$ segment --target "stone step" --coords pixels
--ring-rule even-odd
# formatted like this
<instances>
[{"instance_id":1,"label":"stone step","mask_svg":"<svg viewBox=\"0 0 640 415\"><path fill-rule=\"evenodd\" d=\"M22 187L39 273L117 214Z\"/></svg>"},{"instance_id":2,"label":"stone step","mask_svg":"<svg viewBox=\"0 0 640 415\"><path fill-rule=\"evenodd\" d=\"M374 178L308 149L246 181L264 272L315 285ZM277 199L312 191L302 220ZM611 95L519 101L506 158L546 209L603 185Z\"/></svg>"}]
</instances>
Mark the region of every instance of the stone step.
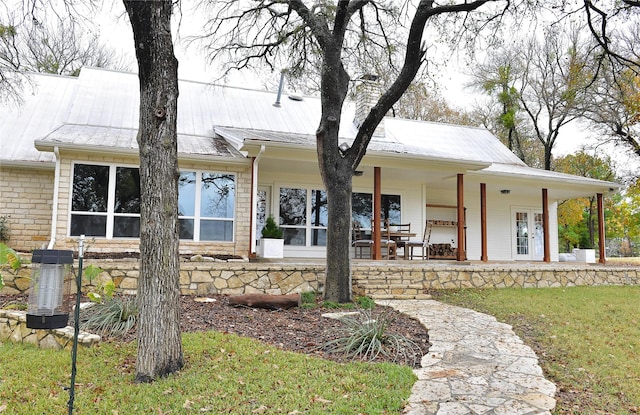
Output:
<instances>
[{"instance_id":1,"label":"stone step","mask_svg":"<svg viewBox=\"0 0 640 415\"><path fill-rule=\"evenodd\" d=\"M372 299L377 300L425 300L433 298L430 294L382 294L371 294L369 295Z\"/></svg>"},{"instance_id":2,"label":"stone step","mask_svg":"<svg viewBox=\"0 0 640 415\"><path fill-rule=\"evenodd\" d=\"M364 288L371 290L381 289L386 290L406 289L410 289L421 290L425 288L425 284L364 284Z\"/></svg>"}]
</instances>

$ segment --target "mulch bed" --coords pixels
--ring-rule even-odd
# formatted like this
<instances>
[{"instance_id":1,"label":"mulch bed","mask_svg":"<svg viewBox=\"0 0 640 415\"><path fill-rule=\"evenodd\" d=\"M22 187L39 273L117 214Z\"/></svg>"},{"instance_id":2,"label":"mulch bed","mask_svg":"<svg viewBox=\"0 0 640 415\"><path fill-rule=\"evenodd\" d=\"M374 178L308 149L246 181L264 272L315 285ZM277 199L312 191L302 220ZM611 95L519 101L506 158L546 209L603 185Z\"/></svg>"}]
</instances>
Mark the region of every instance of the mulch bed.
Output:
<instances>
[{"instance_id":1,"label":"mulch bed","mask_svg":"<svg viewBox=\"0 0 640 415\"><path fill-rule=\"evenodd\" d=\"M181 332L190 332L214 330L224 333L231 333L255 339L275 346L284 350L307 354L334 361L343 362L352 360L341 353L332 353L324 349L327 343L337 338L336 331L344 325L340 321L321 316L325 313L354 310L345 310L325 308L319 304L313 308L304 308L296 307L284 310L271 310L248 307L229 307L229 296L212 295L207 297L216 301L206 302L198 302L194 296L181 296ZM377 305L372 313L374 317L384 312L389 314L391 323L387 329L388 332L402 335L411 340L420 347L408 360L396 362L412 367L419 367L421 357L427 353L429 344L427 329L415 319L384 306ZM26 297L10 296L0 296L0 309L10 302L26 302ZM127 342L135 340L135 328L123 337L104 339L111 342ZM392 361L388 357L380 355L375 362Z\"/></svg>"}]
</instances>

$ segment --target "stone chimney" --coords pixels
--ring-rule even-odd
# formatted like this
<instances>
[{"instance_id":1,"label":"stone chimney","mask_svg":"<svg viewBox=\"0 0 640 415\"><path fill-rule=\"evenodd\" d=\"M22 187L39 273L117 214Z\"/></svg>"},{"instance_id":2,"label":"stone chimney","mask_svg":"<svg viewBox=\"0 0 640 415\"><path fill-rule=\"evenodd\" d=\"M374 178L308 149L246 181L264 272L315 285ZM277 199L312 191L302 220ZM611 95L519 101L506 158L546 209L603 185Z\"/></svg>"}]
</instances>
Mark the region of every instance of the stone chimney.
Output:
<instances>
[{"instance_id":1,"label":"stone chimney","mask_svg":"<svg viewBox=\"0 0 640 415\"><path fill-rule=\"evenodd\" d=\"M364 120L375 105L379 99L382 93L382 88L378 80L378 75L366 74L358 79L355 92L356 106L355 117L353 123L359 129ZM384 118L375 129L373 136L383 137L385 135Z\"/></svg>"}]
</instances>

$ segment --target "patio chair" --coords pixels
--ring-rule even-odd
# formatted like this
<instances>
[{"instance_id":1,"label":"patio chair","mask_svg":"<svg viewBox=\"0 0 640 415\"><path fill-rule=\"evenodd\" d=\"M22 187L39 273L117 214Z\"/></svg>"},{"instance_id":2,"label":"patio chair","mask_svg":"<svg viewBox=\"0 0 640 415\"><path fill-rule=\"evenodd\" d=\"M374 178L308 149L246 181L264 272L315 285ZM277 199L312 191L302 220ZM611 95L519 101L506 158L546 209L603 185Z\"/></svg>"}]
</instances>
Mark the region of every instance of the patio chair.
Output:
<instances>
[{"instance_id":1,"label":"patio chair","mask_svg":"<svg viewBox=\"0 0 640 415\"><path fill-rule=\"evenodd\" d=\"M358 222L352 222L352 245L354 248L354 258L365 258L363 255L363 251L365 248L368 250L368 254L367 258L373 258L373 239L366 239L360 223Z\"/></svg>"},{"instance_id":2,"label":"patio chair","mask_svg":"<svg viewBox=\"0 0 640 415\"><path fill-rule=\"evenodd\" d=\"M429 260L429 243L432 230L432 225L428 220L425 224L425 227L422 241L406 241L404 248L405 250L404 255L405 259L413 259L413 249L417 247L421 248L421 258L424 260Z\"/></svg>"},{"instance_id":3,"label":"patio chair","mask_svg":"<svg viewBox=\"0 0 640 415\"><path fill-rule=\"evenodd\" d=\"M411 226L410 222L405 224L401 224L395 225L396 227L395 233L392 240L395 240L397 248L403 248L406 257L406 243L410 241Z\"/></svg>"},{"instance_id":4,"label":"patio chair","mask_svg":"<svg viewBox=\"0 0 640 415\"><path fill-rule=\"evenodd\" d=\"M381 249L382 259L397 259L397 246L396 241L391 238L390 233L390 228L388 219L385 219L384 223L384 227L381 231L380 245ZM372 223L372 230L373 228L373 220Z\"/></svg>"}]
</instances>

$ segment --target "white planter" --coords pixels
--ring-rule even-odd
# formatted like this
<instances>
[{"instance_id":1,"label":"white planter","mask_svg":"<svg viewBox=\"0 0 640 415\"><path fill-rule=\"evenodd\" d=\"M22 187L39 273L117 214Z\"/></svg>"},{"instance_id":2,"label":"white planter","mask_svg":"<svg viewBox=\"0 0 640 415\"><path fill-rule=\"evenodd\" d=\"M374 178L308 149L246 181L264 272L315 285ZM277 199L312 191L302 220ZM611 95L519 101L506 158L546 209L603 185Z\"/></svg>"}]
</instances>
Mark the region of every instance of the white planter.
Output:
<instances>
[{"instance_id":1,"label":"white planter","mask_svg":"<svg viewBox=\"0 0 640 415\"><path fill-rule=\"evenodd\" d=\"M593 249L579 249L575 248L577 249L573 249L573 253L575 256L577 262L591 263L595 263L596 262L595 257L595 250Z\"/></svg>"},{"instance_id":2,"label":"white planter","mask_svg":"<svg viewBox=\"0 0 640 415\"><path fill-rule=\"evenodd\" d=\"M258 255L263 258L283 258L284 250L284 239L260 238L258 246Z\"/></svg>"}]
</instances>

